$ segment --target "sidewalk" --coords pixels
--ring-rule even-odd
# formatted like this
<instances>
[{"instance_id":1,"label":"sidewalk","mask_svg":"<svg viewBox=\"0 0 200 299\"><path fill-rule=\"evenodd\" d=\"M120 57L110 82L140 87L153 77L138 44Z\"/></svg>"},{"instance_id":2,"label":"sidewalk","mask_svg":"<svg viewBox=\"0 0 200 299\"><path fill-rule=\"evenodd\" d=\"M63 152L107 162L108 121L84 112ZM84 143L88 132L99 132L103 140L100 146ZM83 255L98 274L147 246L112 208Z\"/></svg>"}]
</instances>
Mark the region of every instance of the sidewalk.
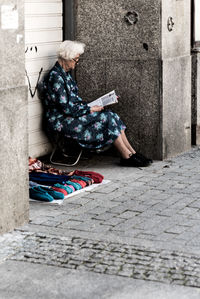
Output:
<instances>
[{"instance_id":1,"label":"sidewalk","mask_svg":"<svg viewBox=\"0 0 200 299\"><path fill-rule=\"evenodd\" d=\"M200 159L200 150L196 147L189 152L167 161L156 162L147 168L133 168L119 167L117 158L103 157L94 157L86 167L86 162L79 164L78 168L92 170L102 173L110 183L106 185L98 187L91 192L84 192L65 201L61 206L35 203L30 203L30 223L12 233L0 236L0 298L81 298L93 299L100 298L118 298L122 299L137 298L200 298Z\"/></svg>"}]
</instances>

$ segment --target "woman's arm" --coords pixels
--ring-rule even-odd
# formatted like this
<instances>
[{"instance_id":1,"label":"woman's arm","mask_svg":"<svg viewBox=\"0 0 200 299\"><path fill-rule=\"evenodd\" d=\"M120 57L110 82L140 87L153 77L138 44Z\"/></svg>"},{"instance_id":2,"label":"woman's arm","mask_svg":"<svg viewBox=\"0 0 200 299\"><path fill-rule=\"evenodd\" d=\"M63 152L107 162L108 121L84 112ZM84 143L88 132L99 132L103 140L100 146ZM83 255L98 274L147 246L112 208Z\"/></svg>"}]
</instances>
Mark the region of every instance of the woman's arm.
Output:
<instances>
[{"instance_id":1,"label":"woman's arm","mask_svg":"<svg viewBox=\"0 0 200 299\"><path fill-rule=\"evenodd\" d=\"M102 111L104 108L105 107L94 105L96 106L91 107L90 110L91 113L96 112Z\"/></svg>"},{"instance_id":2,"label":"woman's arm","mask_svg":"<svg viewBox=\"0 0 200 299\"><path fill-rule=\"evenodd\" d=\"M72 94L74 92L68 93L66 89L66 85L62 77L57 75L56 73L56 77L54 74L49 78L49 82L51 89L51 98L52 100L66 116L78 117L86 114L90 113L90 108L87 104L80 100L76 94Z\"/></svg>"}]
</instances>

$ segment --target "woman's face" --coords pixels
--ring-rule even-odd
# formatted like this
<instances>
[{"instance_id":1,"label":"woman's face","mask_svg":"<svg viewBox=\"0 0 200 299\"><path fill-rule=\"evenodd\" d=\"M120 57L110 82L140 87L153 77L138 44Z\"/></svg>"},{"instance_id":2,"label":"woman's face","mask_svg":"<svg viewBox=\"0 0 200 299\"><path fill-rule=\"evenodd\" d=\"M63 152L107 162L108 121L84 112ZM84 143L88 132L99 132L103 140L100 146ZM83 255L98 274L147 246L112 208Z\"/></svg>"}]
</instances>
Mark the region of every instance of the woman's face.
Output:
<instances>
[{"instance_id":1,"label":"woman's face","mask_svg":"<svg viewBox=\"0 0 200 299\"><path fill-rule=\"evenodd\" d=\"M63 61L63 63L62 67L67 71L72 70L70 69L75 69L76 65L76 63L77 65L80 57L80 55L79 53L76 57L70 60L67 60Z\"/></svg>"},{"instance_id":2,"label":"woman's face","mask_svg":"<svg viewBox=\"0 0 200 299\"><path fill-rule=\"evenodd\" d=\"M79 53L76 57L71 60L72 62L72 69L74 69L78 63L80 58L80 54Z\"/></svg>"}]
</instances>

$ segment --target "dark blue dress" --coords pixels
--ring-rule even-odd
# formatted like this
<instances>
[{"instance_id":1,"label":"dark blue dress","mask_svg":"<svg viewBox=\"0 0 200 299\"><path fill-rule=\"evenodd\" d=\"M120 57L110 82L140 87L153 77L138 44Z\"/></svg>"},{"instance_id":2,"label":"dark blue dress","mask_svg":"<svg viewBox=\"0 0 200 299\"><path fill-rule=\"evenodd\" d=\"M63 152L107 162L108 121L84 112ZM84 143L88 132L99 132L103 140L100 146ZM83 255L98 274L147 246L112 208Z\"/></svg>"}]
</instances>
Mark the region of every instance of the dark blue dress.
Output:
<instances>
[{"instance_id":1,"label":"dark blue dress","mask_svg":"<svg viewBox=\"0 0 200 299\"><path fill-rule=\"evenodd\" d=\"M45 117L47 121L48 130L61 132L64 136L76 139L81 146L88 148L100 148L113 143L115 140L126 127L125 126L117 114L110 111L94 112L90 114L90 108L87 103L82 100L78 95L78 90L77 85L69 72L65 72L57 61L55 65L51 70L43 83L45 113Z\"/></svg>"}]
</instances>

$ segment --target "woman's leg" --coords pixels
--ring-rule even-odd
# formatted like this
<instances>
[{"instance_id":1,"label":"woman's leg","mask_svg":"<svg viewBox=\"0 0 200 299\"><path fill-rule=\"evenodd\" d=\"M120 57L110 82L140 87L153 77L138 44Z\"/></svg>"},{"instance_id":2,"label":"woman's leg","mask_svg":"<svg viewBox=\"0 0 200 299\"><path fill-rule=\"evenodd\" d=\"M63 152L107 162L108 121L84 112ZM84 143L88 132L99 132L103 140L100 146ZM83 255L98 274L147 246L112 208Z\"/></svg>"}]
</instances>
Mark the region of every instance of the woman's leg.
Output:
<instances>
[{"instance_id":1,"label":"woman's leg","mask_svg":"<svg viewBox=\"0 0 200 299\"><path fill-rule=\"evenodd\" d=\"M114 145L117 149L121 155L123 157L121 158L128 159L133 153L126 145L123 140L122 135L121 133L115 141L114 140Z\"/></svg>"},{"instance_id":2,"label":"woman's leg","mask_svg":"<svg viewBox=\"0 0 200 299\"><path fill-rule=\"evenodd\" d=\"M115 147L116 147L120 154L121 154L122 158L120 162L121 165L124 166L145 167L147 166L151 163L146 158L138 156L135 151L131 146L128 141L126 137L123 139L122 134L124 133L120 134L114 142ZM124 141L125 139L125 143Z\"/></svg>"},{"instance_id":3,"label":"woman's leg","mask_svg":"<svg viewBox=\"0 0 200 299\"><path fill-rule=\"evenodd\" d=\"M132 154L136 154L137 157L138 158L149 163L152 163L153 162L152 159L149 159L144 156L141 154L137 152L137 154L136 152L130 144L125 134L124 130L122 130L121 133L122 138L125 145L132 153Z\"/></svg>"},{"instance_id":4,"label":"woman's leg","mask_svg":"<svg viewBox=\"0 0 200 299\"><path fill-rule=\"evenodd\" d=\"M122 139L125 145L131 152L131 153L135 154L136 152L130 144L125 134L125 132L123 129L121 132Z\"/></svg>"}]
</instances>

